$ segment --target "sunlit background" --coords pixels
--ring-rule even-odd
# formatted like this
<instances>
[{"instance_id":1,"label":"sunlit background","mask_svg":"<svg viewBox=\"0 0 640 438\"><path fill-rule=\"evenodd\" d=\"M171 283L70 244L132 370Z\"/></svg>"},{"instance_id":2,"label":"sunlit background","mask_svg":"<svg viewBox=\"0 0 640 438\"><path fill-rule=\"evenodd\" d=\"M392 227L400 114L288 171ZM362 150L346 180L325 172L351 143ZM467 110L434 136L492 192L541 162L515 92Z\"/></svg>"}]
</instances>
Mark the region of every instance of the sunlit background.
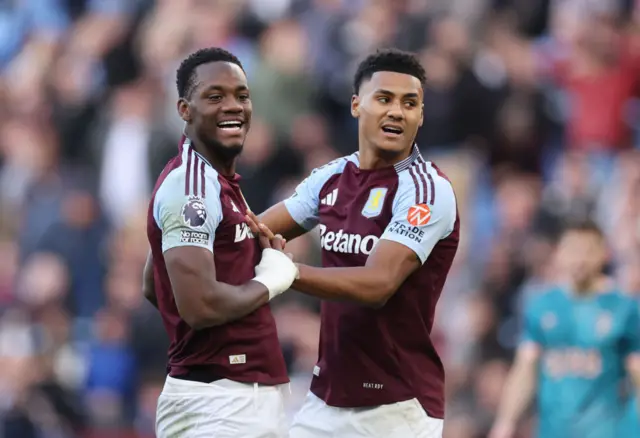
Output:
<instances>
[{"instance_id":1,"label":"sunlit background","mask_svg":"<svg viewBox=\"0 0 640 438\"><path fill-rule=\"evenodd\" d=\"M609 234L613 259L610 271L628 293L640 293L640 100L640 2L632 0L226 0L3 0L0 9L0 438L152 437L156 400L164 380L167 340L156 309L142 300L141 273L148 247L145 224L149 193L158 174L175 151L183 127L176 113L175 71L182 58L198 48L222 45L243 61L249 78L254 108L252 129L239 165L244 193L253 210L259 212L289 195L294 187L313 168L357 149L356 124L348 112L353 74L359 59L377 48L394 46L418 53L426 69L425 122L417 141L424 154L448 173L456 189L463 224L461 245L440 303L433 335L447 368L447 438L482 438L490 425L517 338L521 301L554 278L553 251L560 225L567 218L593 217ZM292 382L289 411L294 413L306 391L316 355L319 329L318 302L290 291L273 306ZM320 256L314 232L289 246L299 260L317 265ZM533 420L523 425L524 438Z\"/></svg>"}]
</instances>

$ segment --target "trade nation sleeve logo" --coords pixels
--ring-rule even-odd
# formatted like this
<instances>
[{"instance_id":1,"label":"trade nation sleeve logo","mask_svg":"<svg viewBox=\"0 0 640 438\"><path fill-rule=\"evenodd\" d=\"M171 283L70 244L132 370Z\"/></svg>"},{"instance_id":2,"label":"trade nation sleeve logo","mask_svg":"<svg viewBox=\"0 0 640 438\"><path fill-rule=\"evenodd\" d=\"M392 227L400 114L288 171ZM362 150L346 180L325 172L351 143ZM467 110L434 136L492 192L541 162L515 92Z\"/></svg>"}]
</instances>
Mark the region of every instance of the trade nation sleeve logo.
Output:
<instances>
[{"instance_id":1,"label":"trade nation sleeve logo","mask_svg":"<svg viewBox=\"0 0 640 438\"><path fill-rule=\"evenodd\" d=\"M424 204L418 204L409 208L407 216L407 220L411 225L416 226L422 226L427 225L431 218L431 211L428 205Z\"/></svg>"}]
</instances>

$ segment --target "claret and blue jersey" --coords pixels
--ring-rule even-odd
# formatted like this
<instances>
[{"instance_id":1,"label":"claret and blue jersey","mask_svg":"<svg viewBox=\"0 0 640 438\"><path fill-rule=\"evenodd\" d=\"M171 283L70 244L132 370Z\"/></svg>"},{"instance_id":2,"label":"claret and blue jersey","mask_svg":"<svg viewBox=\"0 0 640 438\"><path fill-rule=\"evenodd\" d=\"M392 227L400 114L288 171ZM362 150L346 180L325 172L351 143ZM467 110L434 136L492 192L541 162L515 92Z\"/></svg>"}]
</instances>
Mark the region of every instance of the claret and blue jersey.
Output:
<instances>
[{"instance_id":1,"label":"claret and blue jersey","mask_svg":"<svg viewBox=\"0 0 640 438\"><path fill-rule=\"evenodd\" d=\"M186 374L191 369L205 370L217 376L241 382L256 382L268 385L288 382L285 364L279 345L276 326L268 304L241 319L219 326L194 331L181 317L174 298L171 282L164 262L164 253L176 247L188 246L204 248L210 252L215 264L217 281L239 286L254 278L256 265L260 259L260 249L245 221L246 204L238 182L239 176L227 177L219 174L195 149L187 139L181 146L179 154L170 161L158 179L149 206L147 221L147 232L153 255L155 290L161 315L170 340L168 363L171 376Z\"/></svg>"},{"instance_id":2,"label":"claret and blue jersey","mask_svg":"<svg viewBox=\"0 0 640 438\"><path fill-rule=\"evenodd\" d=\"M434 164L423 159L416 146L410 156L394 166L368 170L359 168L358 152L336 160L316 170L298 186L294 195L284 203L294 220L307 230L318 226L320 233L323 267L356 267L365 265L369 255L380 239L392 240L411 249L422 264L400 287L382 309L375 309L354 303L326 301L322 303L322 320L318 361L310 390L330 406L343 407L375 406L416 398L432 418L444 418L444 369L430 338L436 305L457 249L459 237L459 221L454 193L450 182Z\"/></svg>"},{"instance_id":3,"label":"claret and blue jersey","mask_svg":"<svg viewBox=\"0 0 640 438\"><path fill-rule=\"evenodd\" d=\"M640 352L640 320L637 303L629 297L616 291L585 297L578 296L560 288L556 288L534 298L528 303L525 314L524 342L531 342L540 347L538 390L539 438L605 438L633 436L625 433L623 420L628 404L621 391L626 376L625 361L630 354Z\"/></svg>"}]
</instances>

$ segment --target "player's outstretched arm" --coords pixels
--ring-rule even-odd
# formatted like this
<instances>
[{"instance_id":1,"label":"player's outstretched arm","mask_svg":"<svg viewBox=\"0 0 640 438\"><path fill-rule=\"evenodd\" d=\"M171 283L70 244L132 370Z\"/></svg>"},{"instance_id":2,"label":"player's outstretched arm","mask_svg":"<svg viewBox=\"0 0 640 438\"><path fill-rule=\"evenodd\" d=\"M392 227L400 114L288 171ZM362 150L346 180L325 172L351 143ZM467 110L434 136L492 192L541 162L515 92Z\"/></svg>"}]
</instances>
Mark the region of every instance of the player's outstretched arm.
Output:
<instances>
[{"instance_id":1,"label":"player's outstretched arm","mask_svg":"<svg viewBox=\"0 0 640 438\"><path fill-rule=\"evenodd\" d=\"M532 342L525 342L518 348L514 364L507 378L495 422L489 437L492 438L512 438L516 429L517 423L533 398L535 391L537 379L537 368L540 355L540 346Z\"/></svg>"},{"instance_id":2,"label":"player's outstretched arm","mask_svg":"<svg viewBox=\"0 0 640 438\"><path fill-rule=\"evenodd\" d=\"M383 306L410 274L421 265L420 261L415 252L404 245L391 241L381 241L374 249L364 267L338 268L316 268L298 264L298 277L293 286L298 291L324 299L349 300L377 307ZM254 234L260 235L262 239L273 239L274 235L271 229L252 213L248 212L246 219L249 226Z\"/></svg>"},{"instance_id":3,"label":"player's outstretched arm","mask_svg":"<svg viewBox=\"0 0 640 438\"><path fill-rule=\"evenodd\" d=\"M388 240L380 240L368 258L364 267L333 268L318 268L299 264L299 277L292 286L298 291L324 299L353 301L375 307L381 307L388 301L411 273L421 266L421 262L413 250L399 243Z\"/></svg>"},{"instance_id":4,"label":"player's outstretched arm","mask_svg":"<svg viewBox=\"0 0 640 438\"><path fill-rule=\"evenodd\" d=\"M299 225L293 218L287 209L284 202L280 202L267 210L253 219L262 223L270 229L273 233L282 235L287 240L291 240L309 231Z\"/></svg>"},{"instance_id":5,"label":"player's outstretched arm","mask_svg":"<svg viewBox=\"0 0 640 438\"><path fill-rule=\"evenodd\" d=\"M143 275L142 284L143 295L154 307L158 308L157 298L155 293L155 289L153 267L153 263L152 252L149 250L148 254L143 271Z\"/></svg>"},{"instance_id":6,"label":"player's outstretched arm","mask_svg":"<svg viewBox=\"0 0 640 438\"><path fill-rule=\"evenodd\" d=\"M292 196L270 208L252 220L265 224L273 233L282 235L287 240L291 240L313 229L318 223L319 219L320 191L325 184L332 176L342 171L348 160L343 157L313 170L310 175L299 184Z\"/></svg>"},{"instance_id":7,"label":"player's outstretched arm","mask_svg":"<svg viewBox=\"0 0 640 438\"><path fill-rule=\"evenodd\" d=\"M369 257L364 267L337 268L319 268L298 264L299 274L293 286L296 290L322 299L345 300L353 301L379 308L384 305L411 273L421 266L421 262L415 251L403 244L388 240L381 240L376 246ZM259 234L270 239L275 235L269 226L249 211L246 220L254 234Z\"/></svg>"},{"instance_id":8,"label":"player's outstretched arm","mask_svg":"<svg viewBox=\"0 0 640 438\"><path fill-rule=\"evenodd\" d=\"M300 275L293 286L296 290L325 299L345 299L377 307L385 304L412 273L424 264L435 246L453 233L456 228L457 215L456 200L450 183L444 178L435 178L434 191L430 204L418 199L416 185L408 178L402 179L393 201L391 219L378 242L362 267L335 268L316 268L308 266L299 266Z\"/></svg>"},{"instance_id":9,"label":"player's outstretched arm","mask_svg":"<svg viewBox=\"0 0 640 438\"><path fill-rule=\"evenodd\" d=\"M257 276L252 280L240 286L235 286L217 281L214 260L207 249L194 246L181 246L168 249L164 254L165 261L178 310L183 320L196 330L224 324L246 316L265 304L272 298L288 289L296 274L295 266L282 251L283 242L281 238L277 238L272 241L273 248L263 249L263 257L256 269Z\"/></svg>"}]
</instances>

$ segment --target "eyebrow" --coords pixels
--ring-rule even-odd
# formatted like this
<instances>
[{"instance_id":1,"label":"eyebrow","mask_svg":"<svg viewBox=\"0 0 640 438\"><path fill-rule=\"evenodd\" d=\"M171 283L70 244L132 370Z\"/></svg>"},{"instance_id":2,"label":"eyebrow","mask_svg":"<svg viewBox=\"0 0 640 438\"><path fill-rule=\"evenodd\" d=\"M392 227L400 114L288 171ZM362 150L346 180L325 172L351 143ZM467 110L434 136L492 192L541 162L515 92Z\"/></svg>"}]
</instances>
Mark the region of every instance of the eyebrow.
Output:
<instances>
[{"instance_id":1,"label":"eyebrow","mask_svg":"<svg viewBox=\"0 0 640 438\"><path fill-rule=\"evenodd\" d=\"M217 91L224 91L224 87L219 85L212 85L202 90L202 92ZM235 88L236 93L237 92L242 91L248 91L248 87L245 85L240 85Z\"/></svg>"},{"instance_id":2,"label":"eyebrow","mask_svg":"<svg viewBox=\"0 0 640 438\"><path fill-rule=\"evenodd\" d=\"M384 89L380 89L376 90L376 94L381 94L389 96L396 96L394 95L396 94L391 91ZM419 97L418 93L412 93L407 93L403 95L403 98L419 98Z\"/></svg>"}]
</instances>

